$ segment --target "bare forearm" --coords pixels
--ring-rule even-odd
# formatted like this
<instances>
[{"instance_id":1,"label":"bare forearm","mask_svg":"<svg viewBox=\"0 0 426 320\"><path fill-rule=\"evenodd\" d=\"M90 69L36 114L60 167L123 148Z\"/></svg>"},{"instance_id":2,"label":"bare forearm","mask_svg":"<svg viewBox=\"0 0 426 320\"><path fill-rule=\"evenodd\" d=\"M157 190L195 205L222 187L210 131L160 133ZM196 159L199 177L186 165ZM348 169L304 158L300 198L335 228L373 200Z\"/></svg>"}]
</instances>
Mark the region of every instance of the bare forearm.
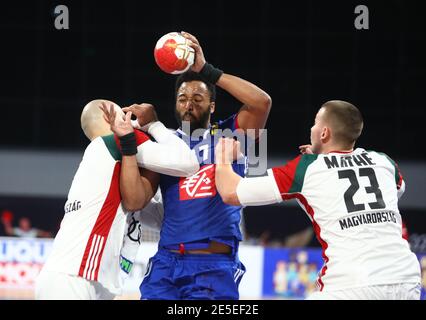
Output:
<instances>
[{"instance_id":1,"label":"bare forearm","mask_svg":"<svg viewBox=\"0 0 426 320\"><path fill-rule=\"evenodd\" d=\"M264 91L252 83L245 80L241 78L228 74L224 73L218 80L217 85L228 92L245 105L252 109L256 111L261 112L269 111L271 104L271 99L269 95Z\"/></svg>"},{"instance_id":2,"label":"bare forearm","mask_svg":"<svg viewBox=\"0 0 426 320\"><path fill-rule=\"evenodd\" d=\"M122 164L120 176L120 190L122 198L122 202L125 209L131 211L135 211L144 207L146 200L144 187L140 177L139 169L136 160L136 156L122 156Z\"/></svg>"},{"instance_id":3,"label":"bare forearm","mask_svg":"<svg viewBox=\"0 0 426 320\"><path fill-rule=\"evenodd\" d=\"M217 164L216 167L215 180L217 189L221 196L223 201L228 204L233 205L240 205L236 191L239 183L242 178L237 174L233 170L231 164Z\"/></svg>"},{"instance_id":4,"label":"bare forearm","mask_svg":"<svg viewBox=\"0 0 426 320\"><path fill-rule=\"evenodd\" d=\"M264 128L270 112L272 101L269 95L257 86L243 79L227 74L223 74L217 83L217 85L231 94L243 104L238 113L238 126L253 138L257 138L260 134L259 130ZM256 131L252 132L248 132L249 129L255 129Z\"/></svg>"}]
</instances>

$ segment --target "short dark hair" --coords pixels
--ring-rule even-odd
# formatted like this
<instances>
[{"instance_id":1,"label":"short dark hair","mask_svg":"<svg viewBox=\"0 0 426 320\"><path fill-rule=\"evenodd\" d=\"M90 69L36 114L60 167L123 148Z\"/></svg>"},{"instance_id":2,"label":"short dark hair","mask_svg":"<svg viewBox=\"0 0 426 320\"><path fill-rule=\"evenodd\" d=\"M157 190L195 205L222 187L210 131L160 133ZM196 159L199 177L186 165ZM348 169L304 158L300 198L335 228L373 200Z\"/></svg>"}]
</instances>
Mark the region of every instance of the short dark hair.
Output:
<instances>
[{"instance_id":1,"label":"short dark hair","mask_svg":"<svg viewBox=\"0 0 426 320\"><path fill-rule=\"evenodd\" d=\"M216 98L216 86L203 80L199 73L192 71L188 71L184 73L180 74L176 80L175 87L175 97L177 97L177 93L183 82L200 81L204 83L205 83L210 94L210 101L215 102Z\"/></svg>"},{"instance_id":2,"label":"short dark hair","mask_svg":"<svg viewBox=\"0 0 426 320\"><path fill-rule=\"evenodd\" d=\"M354 144L361 134L363 127L363 118L359 109L352 104L348 102L340 100L332 100L323 104L321 107L325 109L325 117L326 121L330 121L332 128L334 132L335 139L345 144L352 145Z\"/></svg>"}]
</instances>

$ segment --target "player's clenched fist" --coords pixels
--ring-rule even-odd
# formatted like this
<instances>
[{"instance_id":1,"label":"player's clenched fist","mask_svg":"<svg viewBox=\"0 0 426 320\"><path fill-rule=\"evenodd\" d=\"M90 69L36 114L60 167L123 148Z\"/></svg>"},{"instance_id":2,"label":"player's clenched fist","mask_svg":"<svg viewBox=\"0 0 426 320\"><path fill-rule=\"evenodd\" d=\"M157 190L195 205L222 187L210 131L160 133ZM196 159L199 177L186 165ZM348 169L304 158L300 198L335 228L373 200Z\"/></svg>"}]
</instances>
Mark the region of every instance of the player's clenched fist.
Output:
<instances>
[{"instance_id":1,"label":"player's clenched fist","mask_svg":"<svg viewBox=\"0 0 426 320\"><path fill-rule=\"evenodd\" d=\"M241 155L240 142L230 138L220 138L218 144L216 145L215 152L216 164L230 164L235 160Z\"/></svg>"}]
</instances>

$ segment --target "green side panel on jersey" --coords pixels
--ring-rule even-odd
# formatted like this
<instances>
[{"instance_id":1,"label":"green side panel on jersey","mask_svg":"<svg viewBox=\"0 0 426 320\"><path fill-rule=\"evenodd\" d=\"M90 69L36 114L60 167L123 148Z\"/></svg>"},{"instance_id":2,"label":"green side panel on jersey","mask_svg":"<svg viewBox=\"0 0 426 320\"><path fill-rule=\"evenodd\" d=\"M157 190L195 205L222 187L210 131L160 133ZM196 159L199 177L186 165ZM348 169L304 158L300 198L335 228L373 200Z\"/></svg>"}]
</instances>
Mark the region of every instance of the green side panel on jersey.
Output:
<instances>
[{"instance_id":1,"label":"green side panel on jersey","mask_svg":"<svg viewBox=\"0 0 426 320\"><path fill-rule=\"evenodd\" d=\"M119 150L115 140L113 134L105 136L102 136L102 138L110 153L114 160L119 161L121 161L122 157L120 150Z\"/></svg>"},{"instance_id":2,"label":"green side panel on jersey","mask_svg":"<svg viewBox=\"0 0 426 320\"><path fill-rule=\"evenodd\" d=\"M386 157L391 163L394 167L395 171L395 181L398 186L399 178L399 171L397 166L395 162L386 154L381 152L376 152L379 154ZM370 152L369 150L368 152Z\"/></svg>"},{"instance_id":3,"label":"green side panel on jersey","mask_svg":"<svg viewBox=\"0 0 426 320\"><path fill-rule=\"evenodd\" d=\"M318 155L316 154L306 154L301 156L301 158L297 166L295 176L291 187L289 191L289 193L296 193L301 192L307 168L317 159Z\"/></svg>"}]
</instances>

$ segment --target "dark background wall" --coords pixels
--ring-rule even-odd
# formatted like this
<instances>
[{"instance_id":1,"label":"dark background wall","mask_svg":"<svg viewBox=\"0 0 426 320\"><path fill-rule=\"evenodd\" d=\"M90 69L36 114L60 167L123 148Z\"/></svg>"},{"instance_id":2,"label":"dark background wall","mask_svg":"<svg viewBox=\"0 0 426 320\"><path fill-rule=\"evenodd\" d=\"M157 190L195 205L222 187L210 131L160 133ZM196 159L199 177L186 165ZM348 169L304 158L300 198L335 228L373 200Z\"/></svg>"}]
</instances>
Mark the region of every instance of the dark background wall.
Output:
<instances>
[{"instance_id":1,"label":"dark background wall","mask_svg":"<svg viewBox=\"0 0 426 320\"><path fill-rule=\"evenodd\" d=\"M426 82L425 46L426 24L421 8L421 1L294 1L122 1L118 2L94 1L2 1L0 27L2 35L2 84L0 101L4 118L9 120L1 125L1 146L20 146L42 148L81 148L87 144L79 125L80 110L88 101L99 97L111 99L123 106L136 102L151 102L157 106L161 119L171 127L175 126L172 110L174 104L173 87L175 77L161 72L155 64L152 53L156 40L167 32L185 30L197 36L209 61L225 71L252 81L267 91L273 97L273 107L267 126L270 131L268 147L271 153L297 152L297 145L307 142L314 115L322 103L330 99L346 99L359 106L365 117L366 126L360 145L385 151L395 158L426 158L413 144L423 137L424 90ZM222 118L239 109L239 103L226 94L220 91L215 119ZM55 30L53 9L60 3L69 7L70 30ZM354 26L354 9L359 3L369 7L370 30L356 30ZM15 119L25 120L25 135Z\"/></svg>"},{"instance_id":2,"label":"dark background wall","mask_svg":"<svg viewBox=\"0 0 426 320\"><path fill-rule=\"evenodd\" d=\"M309 130L316 112L322 103L331 99L349 100L360 108L365 118L365 129L358 146L386 152L397 161L425 162L424 141L424 93L426 85L426 21L421 1L277 1L114 1L4 1L0 3L1 65L0 105L1 109L0 149L27 149L81 152L88 143L80 128L81 107L94 98L108 98L123 106L138 102L150 102L157 106L159 117L170 127L175 127L173 112L174 102L174 77L159 70L154 61L153 48L159 37L168 32L185 30L198 37L208 61L225 71L253 82L269 93L274 101L268 124L268 155L277 157L294 156L298 151L297 146L309 142ZM21 201L15 196L2 198L0 209L12 206L28 212L50 212L48 227L57 226L56 214L62 216L63 198L52 199L50 210L47 201L29 197ZM215 121L239 110L240 103L219 89ZM70 30L56 30L54 26L54 8L61 4L69 6ZM360 4L368 5L370 30L355 30L355 7ZM270 221L277 221L279 209L270 208ZM246 220L256 226L261 225L249 211ZM2 166L0 170L15 170ZM426 224L415 222L416 227Z\"/></svg>"}]
</instances>

